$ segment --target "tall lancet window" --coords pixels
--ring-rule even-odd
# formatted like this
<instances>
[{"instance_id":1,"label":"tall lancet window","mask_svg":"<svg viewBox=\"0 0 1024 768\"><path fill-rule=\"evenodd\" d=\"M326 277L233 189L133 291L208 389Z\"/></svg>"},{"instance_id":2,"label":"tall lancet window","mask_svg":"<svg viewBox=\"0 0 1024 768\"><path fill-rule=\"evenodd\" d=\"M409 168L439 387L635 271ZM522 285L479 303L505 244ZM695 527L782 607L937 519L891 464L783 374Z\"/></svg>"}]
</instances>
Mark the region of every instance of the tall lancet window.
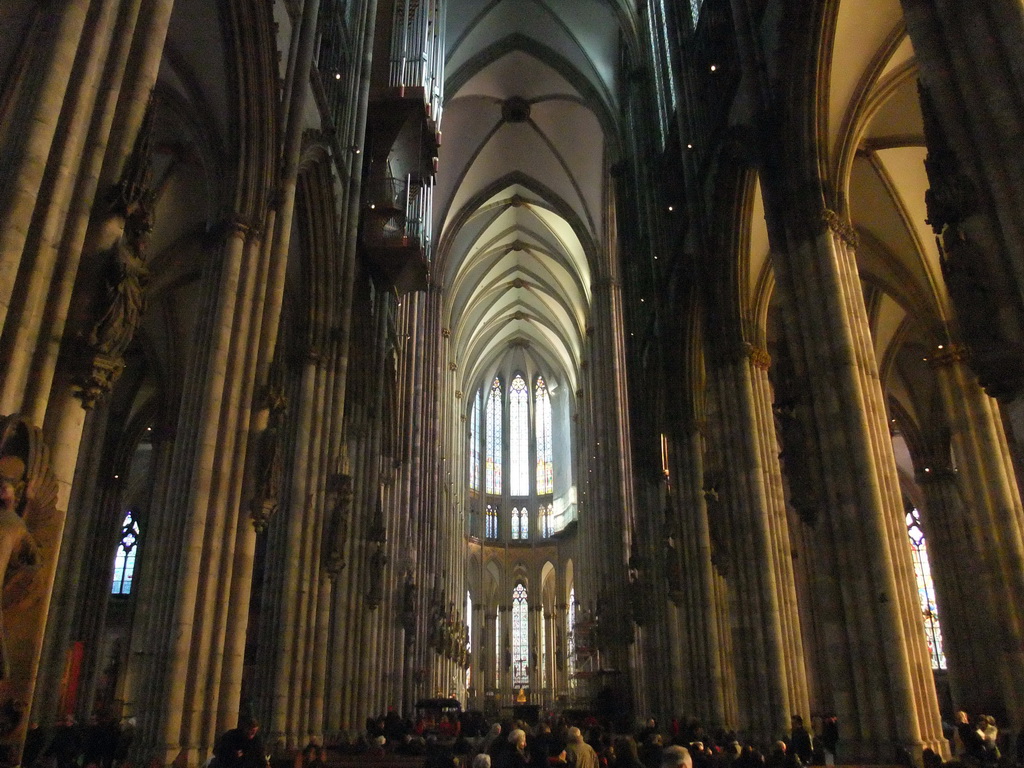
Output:
<instances>
[{"instance_id":1,"label":"tall lancet window","mask_svg":"<svg viewBox=\"0 0 1024 768\"><path fill-rule=\"evenodd\" d=\"M540 507L539 518L541 536L545 538L551 537L554 533L554 517L552 504L548 504Z\"/></svg>"},{"instance_id":2,"label":"tall lancet window","mask_svg":"<svg viewBox=\"0 0 1024 768\"><path fill-rule=\"evenodd\" d=\"M471 490L479 490L480 486L481 435L480 430L482 390L478 390L474 399L470 420L470 445L469 458L470 486Z\"/></svg>"},{"instance_id":3,"label":"tall lancet window","mask_svg":"<svg viewBox=\"0 0 1024 768\"><path fill-rule=\"evenodd\" d=\"M549 494L553 492L552 433L552 419L550 398L548 389L542 376L538 376L536 381L535 394L535 425L537 460L536 475L537 495Z\"/></svg>"},{"instance_id":4,"label":"tall lancet window","mask_svg":"<svg viewBox=\"0 0 1024 768\"><path fill-rule=\"evenodd\" d=\"M919 514L917 508L910 508L905 516L912 550L912 555L923 616L924 629L931 659L932 669L945 670L947 665L943 649L940 624L935 599L934 585L931 576L924 533L920 523Z\"/></svg>"},{"instance_id":5,"label":"tall lancet window","mask_svg":"<svg viewBox=\"0 0 1024 768\"><path fill-rule=\"evenodd\" d=\"M496 688L501 686L502 650L502 639L501 630L500 611L495 611L495 671L494 684Z\"/></svg>"},{"instance_id":6,"label":"tall lancet window","mask_svg":"<svg viewBox=\"0 0 1024 768\"><path fill-rule=\"evenodd\" d=\"M701 8L703 0L690 0L693 27L695 30L698 24Z\"/></svg>"},{"instance_id":7,"label":"tall lancet window","mask_svg":"<svg viewBox=\"0 0 1024 768\"><path fill-rule=\"evenodd\" d=\"M529 433L528 388L522 375L517 374L510 385L510 492L512 496L529 496Z\"/></svg>"},{"instance_id":8,"label":"tall lancet window","mask_svg":"<svg viewBox=\"0 0 1024 768\"><path fill-rule=\"evenodd\" d=\"M575 688L576 684L576 655L575 638L576 606L574 586L570 590L567 615L567 643L566 654L568 679L570 688Z\"/></svg>"},{"instance_id":9,"label":"tall lancet window","mask_svg":"<svg viewBox=\"0 0 1024 768\"><path fill-rule=\"evenodd\" d=\"M496 377L492 384L486 406L486 428L485 491L489 494L500 494L502 477L502 387L500 379Z\"/></svg>"},{"instance_id":10,"label":"tall lancet window","mask_svg":"<svg viewBox=\"0 0 1024 768\"><path fill-rule=\"evenodd\" d=\"M110 594L119 595L128 595L131 591L134 573L138 540L140 528L133 514L129 509L124 518L120 533L120 540L114 558L113 580Z\"/></svg>"},{"instance_id":11,"label":"tall lancet window","mask_svg":"<svg viewBox=\"0 0 1024 768\"><path fill-rule=\"evenodd\" d=\"M512 686L516 688L527 687L529 683L529 658L527 590L523 584L519 582L513 591L512 610Z\"/></svg>"},{"instance_id":12,"label":"tall lancet window","mask_svg":"<svg viewBox=\"0 0 1024 768\"><path fill-rule=\"evenodd\" d=\"M499 525L498 522L498 511L495 505L487 504L485 512L485 537L489 539L494 539L498 538Z\"/></svg>"},{"instance_id":13,"label":"tall lancet window","mask_svg":"<svg viewBox=\"0 0 1024 768\"><path fill-rule=\"evenodd\" d=\"M511 538L515 540L524 540L529 538L529 517L526 507L518 508L513 507L511 518Z\"/></svg>"}]
</instances>

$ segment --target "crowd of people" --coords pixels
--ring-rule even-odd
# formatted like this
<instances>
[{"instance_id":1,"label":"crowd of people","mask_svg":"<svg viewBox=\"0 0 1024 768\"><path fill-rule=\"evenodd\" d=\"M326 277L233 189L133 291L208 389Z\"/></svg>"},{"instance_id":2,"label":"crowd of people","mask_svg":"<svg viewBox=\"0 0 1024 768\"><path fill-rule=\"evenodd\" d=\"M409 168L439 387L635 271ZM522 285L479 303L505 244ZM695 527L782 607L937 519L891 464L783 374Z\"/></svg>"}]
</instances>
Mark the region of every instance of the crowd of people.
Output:
<instances>
[{"instance_id":1,"label":"crowd of people","mask_svg":"<svg viewBox=\"0 0 1024 768\"><path fill-rule=\"evenodd\" d=\"M663 728L651 717L639 728L629 730L591 716L551 716L531 725L521 720L488 723L479 712L404 719L391 710L381 717L368 720L363 733L346 733L328 747L337 754L376 757L403 755L423 758L423 768L541 768L567 766L578 768L794 768L836 764L840 744L838 723L834 717L815 717L809 730L800 715L793 715L789 732L773 744L746 743L733 731L707 728L697 720L675 720ZM69 716L49 733L33 724L29 730L21 764L27 768L125 768L134 735L134 720L97 719L79 725ZM924 768L1024 768L1024 734L1013 745L1001 744L995 717L958 712L947 730L953 760L947 761L931 750L924 750ZM256 720L243 716L238 727L225 732L216 742L207 768L269 768L272 750L266 748ZM295 768L326 768L328 751L323 744L311 740L297 758ZM912 765L909 754L900 761Z\"/></svg>"}]
</instances>

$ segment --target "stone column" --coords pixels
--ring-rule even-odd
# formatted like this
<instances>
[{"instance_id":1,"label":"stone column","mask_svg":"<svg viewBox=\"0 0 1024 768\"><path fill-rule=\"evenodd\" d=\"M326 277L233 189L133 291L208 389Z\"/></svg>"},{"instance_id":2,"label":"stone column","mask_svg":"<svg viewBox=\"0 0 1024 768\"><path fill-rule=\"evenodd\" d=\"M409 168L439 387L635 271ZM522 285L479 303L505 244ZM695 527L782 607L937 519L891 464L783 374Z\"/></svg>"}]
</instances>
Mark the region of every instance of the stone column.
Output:
<instances>
[{"instance_id":1,"label":"stone column","mask_svg":"<svg viewBox=\"0 0 1024 768\"><path fill-rule=\"evenodd\" d=\"M703 460L702 439L696 424L691 424L691 430L673 437L674 450L670 450L672 474L679 486L679 501L671 524L675 532L679 575L673 577L671 595L679 610L679 622L673 652L677 665L684 671L683 679L692 681L684 690L683 711L690 712L707 722L726 723L725 694L722 661L718 651L723 642L716 604L717 597L705 498L703 491Z\"/></svg>"},{"instance_id":2,"label":"stone column","mask_svg":"<svg viewBox=\"0 0 1024 768\"><path fill-rule=\"evenodd\" d=\"M10 110L14 117L12 124L19 127L3 137L0 177L5 180L4 195L0 200L0 329L4 328L39 190L44 177L66 94L73 81L74 66L92 0L75 0L62 3L45 3L38 11L41 21L40 31L31 48L30 59L21 73L23 81Z\"/></svg>"},{"instance_id":3,"label":"stone column","mask_svg":"<svg viewBox=\"0 0 1024 768\"><path fill-rule=\"evenodd\" d=\"M772 534L771 511L759 435L763 425L758 418L760 403L755 402L752 361L744 353L741 359L725 362L712 377L717 384L719 408L718 421L723 432L723 463L729 469L722 479L722 488L711 489L720 498L715 505L715 514L729 519L727 533L721 537L727 551L717 555L728 562L728 584L731 595L733 635L737 644L734 655L739 686L737 693L743 717L739 727L766 742L787 731L790 715L807 709L805 702L799 711L796 703L790 699L789 668L786 660L779 585L781 581Z\"/></svg>"},{"instance_id":4,"label":"stone column","mask_svg":"<svg viewBox=\"0 0 1024 768\"><path fill-rule=\"evenodd\" d=\"M957 474L950 466L947 444L915 476L924 496L925 504L920 513L930 563L936 564L931 571L936 591L936 600L941 624L942 644L948 663L949 680L955 706L969 712L995 712L1005 678L1001 678L996 669L1002 654L991 652L990 633L978 631L980 627L995 626L993 618L995 608L989 589L979 585L977 554L983 545L971 531L963 496L959 487Z\"/></svg>"},{"instance_id":5,"label":"stone column","mask_svg":"<svg viewBox=\"0 0 1024 768\"><path fill-rule=\"evenodd\" d=\"M837 646L828 656L831 689L836 692L837 714L852 735L843 756L866 761L893 760L902 749L918 757L925 746L941 752L944 746L914 585L894 456L855 256L855 234L833 214L825 210L817 222L795 225L787 232L793 251L778 256L776 270L790 337L798 351L799 369L811 398L817 442L823 462L826 503L822 513L822 534L832 537L837 557L833 573L841 593L841 615L835 617Z\"/></svg>"},{"instance_id":6,"label":"stone column","mask_svg":"<svg viewBox=\"0 0 1024 768\"><path fill-rule=\"evenodd\" d=\"M989 709L1013 723L1021 723L1024 716L1024 609L1018 596L1024 593L1024 515L1017 483L996 402L985 394L972 371L967 368L963 352L955 347L948 347L930 356L938 376L942 401L950 428L950 441L958 485L964 500L958 537L977 546L970 554L959 545L956 559L942 559L939 571L948 566L955 570L967 568L970 575L972 599L993 612L986 632L975 619L970 622L984 647L984 657L994 668L998 699L984 702Z\"/></svg>"},{"instance_id":7,"label":"stone column","mask_svg":"<svg viewBox=\"0 0 1024 768\"><path fill-rule=\"evenodd\" d=\"M785 496L779 456L779 445L776 435L772 393L768 372L772 360L766 351L753 346L747 346L753 395L752 403L756 425L754 431L759 453L767 506L767 523L770 540L769 544L774 570L775 587L782 631L783 658L787 668L787 681L790 706L789 714L802 714L806 723L810 723L810 708L806 666L805 662Z\"/></svg>"}]
</instances>

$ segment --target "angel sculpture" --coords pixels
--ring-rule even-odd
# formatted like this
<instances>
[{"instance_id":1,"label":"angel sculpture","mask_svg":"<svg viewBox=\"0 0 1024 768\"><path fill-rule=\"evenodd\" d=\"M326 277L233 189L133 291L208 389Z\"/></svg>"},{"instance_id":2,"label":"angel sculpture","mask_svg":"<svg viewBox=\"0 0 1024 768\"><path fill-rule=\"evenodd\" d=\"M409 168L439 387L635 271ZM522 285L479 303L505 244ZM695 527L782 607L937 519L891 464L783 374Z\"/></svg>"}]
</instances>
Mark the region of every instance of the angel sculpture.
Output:
<instances>
[{"instance_id":1,"label":"angel sculpture","mask_svg":"<svg viewBox=\"0 0 1024 768\"><path fill-rule=\"evenodd\" d=\"M3 576L2 587L4 599L0 605L0 681L11 678L11 655L6 640L4 608L9 609L32 588L36 571L41 561L41 549L36 533L46 522L46 512L53 510L56 500L56 485L48 468L47 452L39 430L17 415L0 418L0 572Z\"/></svg>"}]
</instances>

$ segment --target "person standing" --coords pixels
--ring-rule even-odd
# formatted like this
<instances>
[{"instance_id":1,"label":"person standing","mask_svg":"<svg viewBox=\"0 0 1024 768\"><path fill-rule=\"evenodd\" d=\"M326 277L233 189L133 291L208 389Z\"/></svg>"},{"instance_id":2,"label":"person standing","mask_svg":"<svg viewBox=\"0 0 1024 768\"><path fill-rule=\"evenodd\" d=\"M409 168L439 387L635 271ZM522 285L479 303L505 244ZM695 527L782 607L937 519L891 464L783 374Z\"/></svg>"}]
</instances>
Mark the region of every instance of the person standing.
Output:
<instances>
[{"instance_id":1,"label":"person standing","mask_svg":"<svg viewBox=\"0 0 1024 768\"><path fill-rule=\"evenodd\" d=\"M259 733L259 723L254 718L245 717L240 722L238 727L227 731L219 738L214 748L214 756L217 768L267 768L269 763L261 735Z\"/></svg>"}]
</instances>

